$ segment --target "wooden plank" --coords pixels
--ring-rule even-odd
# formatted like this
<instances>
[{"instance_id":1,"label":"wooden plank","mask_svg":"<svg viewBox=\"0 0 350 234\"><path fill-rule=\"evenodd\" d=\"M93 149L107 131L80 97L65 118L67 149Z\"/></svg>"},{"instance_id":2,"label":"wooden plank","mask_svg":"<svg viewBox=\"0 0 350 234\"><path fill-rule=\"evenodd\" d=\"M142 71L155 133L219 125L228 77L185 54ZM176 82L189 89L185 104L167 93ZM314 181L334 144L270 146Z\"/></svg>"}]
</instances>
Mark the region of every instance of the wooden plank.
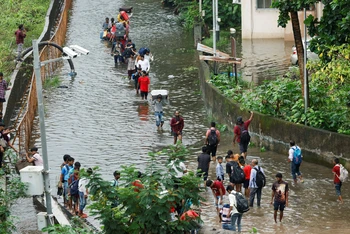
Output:
<instances>
[{"instance_id":1,"label":"wooden plank","mask_svg":"<svg viewBox=\"0 0 350 234\"><path fill-rule=\"evenodd\" d=\"M228 57L227 59L227 57L223 58L223 57L205 56L201 55L199 57L200 60L214 61L218 62L222 62L232 64L241 64L241 59L236 58L232 57Z\"/></svg>"},{"instance_id":2,"label":"wooden plank","mask_svg":"<svg viewBox=\"0 0 350 234\"><path fill-rule=\"evenodd\" d=\"M197 51L205 52L206 53L213 54L214 52L214 50L210 47L207 46L200 43L197 43ZM218 50L216 50L216 52L217 56L226 57L230 57L230 55L222 52Z\"/></svg>"}]
</instances>

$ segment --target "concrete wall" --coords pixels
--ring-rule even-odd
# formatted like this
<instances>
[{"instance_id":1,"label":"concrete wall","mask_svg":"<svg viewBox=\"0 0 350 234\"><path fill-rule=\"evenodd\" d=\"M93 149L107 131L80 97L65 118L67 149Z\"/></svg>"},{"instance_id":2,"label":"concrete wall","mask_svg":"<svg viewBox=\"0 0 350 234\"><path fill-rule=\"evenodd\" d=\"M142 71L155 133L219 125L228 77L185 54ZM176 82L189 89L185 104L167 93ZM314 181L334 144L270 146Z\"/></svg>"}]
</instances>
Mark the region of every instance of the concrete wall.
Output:
<instances>
[{"instance_id":1,"label":"concrete wall","mask_svg":"<svg viewBox=\"0 0 350 234\"><path fill-rule=\"evenodd\" d=\"M265 38L283 38L287 41L292 41L294 40L291 22L287 24L286 28L278 27L278 22L279 10L272 8L267 8L263 9L257 8L257 0L246 0L241 2L242 18L242 39ZM307 11L307 16L311 14L319 17L322 13L322 4L317 4L315 9L311 11ZM301 30L303 36L305 32L303 23L304 19L304 15L303 11L298 12Z\"/></svg>"},{"instance_id":2,"label":"concrete wall","mask_svg":"<svg viewBox=\"0 0 350 234\"><path fill-rule=\"evenodd\" d=\"M292 138L302 148L304 160L326 165L330 165L334 156L339 157L341 161L346 167L350 169L350 136L340 134L292 123L254 112L254 117L249 129L253 141L259 146L285 155L289 148L289 142ZM233 102L221 94L219 90L206 81L210 78L210 73L208 65L204 62L200 60L199 71L199 76L203 98L204 98L209 115L211 115L221 123L228 125L229 129L233 129L235 121L238 116L243 116L243 119L249 119L249 112L240 110L239 104Z\"/></svg>"}]
</instances>

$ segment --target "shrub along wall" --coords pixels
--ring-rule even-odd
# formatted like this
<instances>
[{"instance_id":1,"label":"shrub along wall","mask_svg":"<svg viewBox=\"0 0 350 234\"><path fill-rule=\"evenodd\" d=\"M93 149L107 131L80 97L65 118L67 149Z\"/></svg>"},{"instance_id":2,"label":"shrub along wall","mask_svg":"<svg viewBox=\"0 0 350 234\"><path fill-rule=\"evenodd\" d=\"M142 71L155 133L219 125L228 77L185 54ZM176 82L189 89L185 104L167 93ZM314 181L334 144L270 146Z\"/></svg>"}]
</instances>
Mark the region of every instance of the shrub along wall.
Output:
<instances>
[{"instance_id":1,"label":"shrub along wall","mask_svg":"<svg viewBox=\"0 0 350 234\"><path fill-rule=\"evenodd\" d=\"M313 128L302 125L289 122L254 112L254 117L249 129L252 137L252 141L261 147L263 146L267 149L286 155L289 148L289 141L292 139L302 148L304 160L330 166L334 156L339 157L342 163L350 170L350 136ZM242 115L244 120L249 118L249 112L241 110L239 104L235 103L221 94L219 90L211 84L207 82L210 78L210 71L208 65L204 62L200 60L199 73L199 77L201 85L202 94L204 98L208 112L213 116L221 123L227 124L232 131L237 117Z\"/></svg>"}]
</instances>

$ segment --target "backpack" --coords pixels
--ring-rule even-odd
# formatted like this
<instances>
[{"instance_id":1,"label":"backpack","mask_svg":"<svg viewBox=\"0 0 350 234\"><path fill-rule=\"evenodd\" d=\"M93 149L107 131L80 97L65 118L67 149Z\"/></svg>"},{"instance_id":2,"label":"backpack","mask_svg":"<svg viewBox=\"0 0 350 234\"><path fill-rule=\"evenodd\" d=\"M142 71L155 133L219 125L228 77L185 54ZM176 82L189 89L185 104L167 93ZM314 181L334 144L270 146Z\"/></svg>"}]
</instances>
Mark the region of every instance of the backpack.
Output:
<instances>
[{"instance_id":1,"label":"backpack","mask_svg":"<svg viewBox=\"0 0 350 234\"><path fill-rule=\"evenodd\" d=\"M345 182L347 180L348 176L348 172L346 168L341 164L339 164L340 170L340 175L338 177L341 182Z\"/></svg>"},{"instance_id":2,"label":"backpack","mask_svg":"<svg viewBox=\"0 0 350 234\"><path fill-rule=\"evenodd\" d=\"M210 133L208 137L208 143L210 146L214 146L217 145L218 140L217 138L216 129L212 129L211 128Z\"/></svg>"},{"instance_id":3,"label":"backpack","mask_svg":"<svg viewBox=\"0 0 350 234\"><path fill-rule=\"evenodd\" d=\"M115 36L118 37L124 37L125 33L125 29L123 24L121 23L116 23L116 29Z\"/></svg>"},{"instance_id":4,"label":"backpack","mask_svg":"<svg viewBox=\"0 0 350 234\"><path fill-rule=\"evenodd\" d=\"M234 194L236 198L236 206L235 206L238 212L240 213L244 213L248 211L249 211L250 208L249 207L248 200L240 193L237 192Z\"/></svg>"},{"instance_id":5,"label":"backpack","mask_svg":"<svg viewBox=\"0 0 350 234\"><path fill-rule=\"evenodd\" d=\"M240 129L241 132L240 137L240 142L243 143L249 143L250 139L251 138L247 129L245 129L244 123L243 126L239 125L238 125Z\"/></svg>"},{"instance_id":6,"label":"backpack","mask_svg":"<svg viewBox=\"0 0 350 234\"><path fill-rule=\"evenodd\" d=\"M72 177L72 181L73 179L74 181L69 185L70 190L70 194L73 195L77 195L79 192L78 188L79 182L78 184L79 180L80 179L75 180L74 179L74 174Z\"/></svg>"},{"instance_id":7,"label":"backpack","mask_svg":"<svg viewBox=\"0 0 350 234\"><path fill-rule=\"evenodd\" d=\"M243 183L245 179L245 175L243 169L237 164L239 163L234 162L233 166L231 163L231 169L230 182L235 183L233 184L238 184Z\"/></svg>"},{"instance_id":8,"label":"backpack","mask_svg":"<svg viewBox=\"0 0 350 234\"><path fill-rule=\"evenodd\" d=\"M302 158L301 149L297 146L293 147L292 148L294 152L293 153L293 157L292 162L297 165L301 164L302 160Z\"/></svg>"},{"instance_id":9,"label":"backpack","mask_svg":"<svg viewBox=\"0 0 350 234\"><path fill-rule=\"evenodd\" d=\"M127 48L127 50L126 48L122 54L122 56L126 58L130 58L132 53L133 53L132 49L131 48Z\"/></svg>"},{"instance_id":10,"label":"backpack","mask_svg":"<svg viewBox=\"0 0 350 234\"><path fill-rule=\"evenodd\" d=\"M264 173L260 170L260 166L258 167L259 169L255 168L253 168L257 171L256 174L255 182L258 188L260 188L265 187L266 183L266 179Z\"/></svg>"},{"instance_id":11,"label":"backpack","mask_svg":"<svg viewBox=\"0 0 350 234\"><path fill-rule=\"evenodd\" d=\"M151 51L147 48L145 47L141 47L143 48L140 48L138 53L140 54L138 55L144 55L148 52L149 52Z\"/></svg>"}]
</instances>

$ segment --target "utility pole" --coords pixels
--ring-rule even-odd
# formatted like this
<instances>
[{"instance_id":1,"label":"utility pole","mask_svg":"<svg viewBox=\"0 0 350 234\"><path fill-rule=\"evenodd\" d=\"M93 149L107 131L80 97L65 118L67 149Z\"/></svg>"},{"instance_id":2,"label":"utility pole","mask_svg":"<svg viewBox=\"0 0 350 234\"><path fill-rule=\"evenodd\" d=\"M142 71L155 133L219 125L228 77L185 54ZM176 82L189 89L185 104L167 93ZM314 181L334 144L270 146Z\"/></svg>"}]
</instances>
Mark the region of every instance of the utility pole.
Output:
<instances>
[{"instance_id":1,"label":"utility pole","mask_svg":"<svg viewBox=\"0 0 350 234\"><path fill-rule=\"evenodd\" d=\"M304 70L303 68L304 74L304 101L305 115L307 112L307 110L309 106L309 96L308 79L308 75L306 67L307 59L307 30L305 22L304 24ZM304 8L304 21L306 18L306 8ZM305 123L306 125L306 122Z\"/></svg>"},{"instance_id":2,"label":"utility pole","mask_svg":"<svg viewBox=\"0 0 350 234\"><path fill-rule=\"evenodd\" d=\"M51 200L51 194L49 174L49 169L47 149L46 134L44 116L44 110L42 90L41 69L41 64L39 58L39 49L37 40L33 40L32 43L33 47L34 67L36 88L38 103L38 110L40 125L41 143L44 168L43 175L44 173L44 191L46 196L47 222L48 226L52 225L50 217L53 217L52 207Z\"/></svg>"}]
</instances>

